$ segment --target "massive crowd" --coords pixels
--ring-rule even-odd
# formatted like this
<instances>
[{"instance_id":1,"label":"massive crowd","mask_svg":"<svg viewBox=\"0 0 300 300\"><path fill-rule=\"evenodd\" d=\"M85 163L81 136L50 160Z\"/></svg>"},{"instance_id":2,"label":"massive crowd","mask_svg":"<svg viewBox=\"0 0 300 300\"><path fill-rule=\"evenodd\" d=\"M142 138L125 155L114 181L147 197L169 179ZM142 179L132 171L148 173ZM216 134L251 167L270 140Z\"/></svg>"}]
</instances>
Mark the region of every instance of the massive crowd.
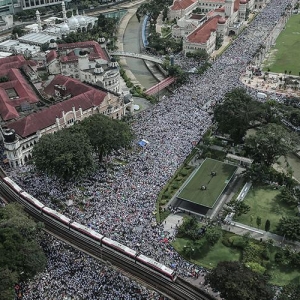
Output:
<instances>
[{"instance_id":1,"label":"massive crowd","mask_svg":"<svg viewBox=\"0 0 300 300\"><path fill-rule=\"evenodd\" d=\"M163 226L154 226L155 216L155 203L158 193L192 149L194 141L198 141L211 123L211 117L207 112L208 108L221 101L224 94L233 88L241 86L240 77L253 57L256 50L279 20L284 10L291 0L272 0L232 44L201 77L195 74L190 76L190 81L152 108L137 115L134 120L133 129L139 139L145 139L150 142L144 149L136 145L133 150L112 155L106 160L111 167L106 170L99 170L89 177L81 180L63 185L57 180L38 173L29 166L11 172L11 176L30 193L50 207L58 209L57 202L68 200L75 202L73 206L66 206L60 211L73 219L87 225L105 235L145 254L175 269L181 276L189 276L195 267L178 255L166 240L174 238L163 231ZM46 270L27 286L24 299L63 299L63 295L77 299L159 299L158 295L147 290L108 267L50 238L44 246L47 251L49 262ZM256 91L249 89L249 93L256 97ZM175 57L179 62L184 63L184 58Z\"/></svg>"}]
</instances>

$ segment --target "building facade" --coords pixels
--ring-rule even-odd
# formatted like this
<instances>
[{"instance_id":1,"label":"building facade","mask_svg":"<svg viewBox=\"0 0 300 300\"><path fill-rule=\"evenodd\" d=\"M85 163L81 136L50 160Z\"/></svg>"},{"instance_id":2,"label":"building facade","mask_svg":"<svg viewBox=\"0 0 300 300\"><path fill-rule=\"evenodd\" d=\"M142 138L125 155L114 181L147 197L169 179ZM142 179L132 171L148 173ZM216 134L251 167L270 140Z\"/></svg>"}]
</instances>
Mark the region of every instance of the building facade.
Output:
<instances>
[{"instance_id":1,"label":"building facade","mask_svg":"<svg viewBox=\"0 0 300 300\"><path fill-rule=\"evenodd\" d=\"M119 120L125 114L126 109L133 110L133 104L131 100L127 100L121 95L98 89L72 78L61 75L56 75L52 81L44 88L43 93L44 97L48 96L48 99L55 100L56 104L49 107L37 110L23 117L14 116L14 119L9 122L2 123L1 133L3 138L6 157L11 167L17 167L26 163L32 156L32 151L34 146L43 135L53 133L64 128L67 128L89 116L100 113Z\"/></svg>"}]
</instances>

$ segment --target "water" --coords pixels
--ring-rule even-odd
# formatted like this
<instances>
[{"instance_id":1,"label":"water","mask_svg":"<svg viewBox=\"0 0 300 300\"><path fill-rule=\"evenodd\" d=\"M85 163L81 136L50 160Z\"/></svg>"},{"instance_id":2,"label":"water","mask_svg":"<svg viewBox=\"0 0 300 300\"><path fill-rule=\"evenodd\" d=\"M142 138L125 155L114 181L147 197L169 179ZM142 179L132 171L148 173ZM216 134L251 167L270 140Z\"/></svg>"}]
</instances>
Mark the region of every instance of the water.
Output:
<instances>
[{"instance_id":1,"label":"water","mask_svg":"<svg viewBox=\"0 0 300 300\"><path fill-rule=\"evenodd\" d=\"M126 29L124 33L123 43L123 47L124 51L129 52L140 53L140 49L141 29L140 30L141 23L138 22L136 15L134 15L130 20ZM154 85L158 82L152 75L147 68L144 63L141 59L126 58L127 63L128 67L134 75L141 85L147 89Z\"/></svg>"}]
</instances>

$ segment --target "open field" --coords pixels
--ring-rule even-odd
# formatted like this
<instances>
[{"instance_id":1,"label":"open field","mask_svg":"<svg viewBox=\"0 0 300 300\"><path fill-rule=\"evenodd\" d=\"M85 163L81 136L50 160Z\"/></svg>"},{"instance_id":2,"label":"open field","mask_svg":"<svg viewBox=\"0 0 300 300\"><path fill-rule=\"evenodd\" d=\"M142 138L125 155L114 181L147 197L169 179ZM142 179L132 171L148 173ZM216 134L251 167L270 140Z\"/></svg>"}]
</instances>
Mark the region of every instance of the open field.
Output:
<instances>
[{"instance_id":1,"label":"open field","mask_svg":"<svg viewBox=\"0 0 300 300\"><path fill-rule=\"evenodd\" d=\"M280 192L279 190L275 190L271 188L265 187L255 187L249 191L245 198L244 203L250 206L250 211L246 214L244 214L236 218L236 221L250 226L257 227L256 223L256 219L258 216L261 217L261 229L264 229L265 223L268 218L271 224L270 231L275 233L277 224L282 216L293 217L295 216L295 210L290 207L285 205L277 200L276 197Z\"/></svg>"},{"instance_id":2,"label":"open field","mask_svg":"<svg viewBox=\"0 0 300 300\"><path fill-rule=\"evenodd\" d=\"M288 21L284 30L280 34L276 41L275 47L271 48L271 52L268 58L264 63L264 68L265 72L270 67L271 72L282 73L291 71L291 74L298 76L300 71L300 60L299 56L300 42L300 15L292 15Z\"/></svg>"},{"instance_id":3,"label":"open field","mask_svg":"<svg viewBox=\"0 0 300 300\"><path fill-rule=\"evenodd\" d=\"M211 159L206 159L202 164L194 176L190 180L180 193L178 196L178 198L182 199L198 204L208 207L212 207L219 196L227 185L237 168L236 166ZM215 172L215 176L212 176L212 172ZM203 186L207 189L202 189Z\"/></svg>"}]
</instances>

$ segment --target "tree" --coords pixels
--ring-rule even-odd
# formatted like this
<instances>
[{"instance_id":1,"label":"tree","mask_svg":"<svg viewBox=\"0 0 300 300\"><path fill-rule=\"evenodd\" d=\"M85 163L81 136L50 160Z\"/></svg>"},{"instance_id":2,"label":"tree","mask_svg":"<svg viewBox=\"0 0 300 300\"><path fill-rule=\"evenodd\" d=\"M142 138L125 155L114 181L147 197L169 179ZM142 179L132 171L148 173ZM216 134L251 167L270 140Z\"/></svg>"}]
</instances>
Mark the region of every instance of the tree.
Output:
<instances>
[{"instance_id":1,"label":"tree","mask_svg":"<svg viewBox=\"0 0 300 300\"><path fill-rule=\"evenodd\" d=\"M250 206L246 204L242 201L239 201L235 199L236 200L232 200L226 205L231 208L232 211L234 211L236 216L241 216L243 214L247 214L250 210Z\"/></svg>"},{"instance_id":2,"label":"tree","mask_svg":"<svg viewBox=\"0 0 300 300\"><path fill-rule=\"evenodd\" d=\"M261 221L261 217L257 216L256 223L258 227L259 228L261 224L262 220Z\"/></svg>"},{"instance_id":3,"label":"tree","mask_svg":"<svg viewBox=\"0 0 300 300\"><path fill-rule=\"evenodd\" d=\"M280 193L277 197L278 200L283 202L288 205L295 206L297 206L299 201L300 196L299 194L299 190L297 189L291 189L286 187L282 189Z\"/></svg>"},{"instance_id":4,"label":"tree","mask_svg":"<svg viewBox=\"0 0 300 300\"><path fill-rule=\"evenodd\" d=\"M300 241L300 218L298 217L292 217L286 218L288 217L282 217L279 222L277 227L277 231L280 235L284 236L288 239L294 241Z\"/></svg>"},{"instance_id":5,"label":"tree","mask_svg":"<svg viewBox=\"0 0 300 300\"><path fill-rule=\"evenodd\" d=\"M272 300L274 295L271 286L267 282L266 277L260 274L253 271L249 268L239 262L220 262L211 272L207 274L205 278L205 282L210 284L214 288L218 290L221 294L221 297L227 300L258 300L256 299L265 300Z\"/></svg>"},{"instance_id":6,"label":"tree","mask_svg":"<svg viewBox=\"0 0 300 300\"><path fill-rule=\"evenodd\" d=\"M42 250L37 241L39 236L39 226L25 214L22 207L15 203L13 204L9 204L0 209L0 288L1 300L13 299L13 287L16 282L33 277L37 273L42 271L46 265L46 258Z\"/></svg>"},{"instance_id":7,"label":"tree","mask_svg":"<svg viewBox=\"0 0 300 300\"><path fill-rule=\"evenodd\" d=\"M73 127L59 131L53 134L44 135L34 147L33 152L33 160L36 168L50 175L55 175L62 179L67 180L81 176L90 172L94 169L94 161L92 155L92 147L89 140L84 131L75 125Z\"/></svg>"},{"instance_id":8,"label":"tree","mask_svg":"<svg viewBox=\"0 0 300 300\"><path fill-rule=\"evenodd\" d=\"M267 219L265 225L265 231L267 231L267 233L270 229L270 220Z\"/></svg>"},{"instance_id":9,"label":"tree","mask_svg":"<svg viewBox=\"0 0 300 300\"><path fill-rule=\"evenodd\" d=\"M300 291L300 284L299 279L297 283L291 283L285 286L279 295L278 300L297 300L299 299Z\"/></svg>"},{"instance_id":10,"label":"tree","mask_svg":"<svg viewBox=\"0 0 300 300\"><path fill-rule=\"evenodd\" d=\"M254 162L270 166L275 162L278 157L282 156L286 156L287 153L293 150L296 144L297 139L296 135L288 131L283 127L279 125L275 124L268 124L258 130L255 134L251 135L245 139L245 149L249 156L253 158Z\"/></svg>"},{"instance_id":11,"label":"tree","mask_svg":"<svg viewBox=\"0 0 300 300\"><path fill-rule=\"evenodd\" d=\"M206 229L205 236L206 239L209 244L210 245L212 246L216 244L221 237L222 236L222 232L220 228L216 226L212 226L214 227L209 227Z\"/></svg>"},{"instance_id":12,"label":"tree","mask_svg":"<svg viewBox=\"0 0 300 300\"><path fill-rule=\"evenodd\" d=\"M214 117L218 124L218 130L223 133L229 134L232 139L237 143L240 143L246 132L249 128L254 127L254 122L260 118L261 114L261 104L253 100L251 96L247 93L245 89L237 88L225 94L225 97L223 103L216 105L214 112Z\"/></svg>"},{"instance_id":13,"label":"tree","mask_svg":"<svg viewBox=\"0 0 300 300\"><path fill-rule=\"evenodd\" d=\"M94 149L95 153L97 153L101 163L104 155L109 155L112 151L116 151L122 148L126 148L130 146L133 138L133 134L129 125L123 121L112 119L106 116L101 114L97 114L83 120L79 125L83 128L90 140L90 142Z\"/></svg>"}]
</instances>

